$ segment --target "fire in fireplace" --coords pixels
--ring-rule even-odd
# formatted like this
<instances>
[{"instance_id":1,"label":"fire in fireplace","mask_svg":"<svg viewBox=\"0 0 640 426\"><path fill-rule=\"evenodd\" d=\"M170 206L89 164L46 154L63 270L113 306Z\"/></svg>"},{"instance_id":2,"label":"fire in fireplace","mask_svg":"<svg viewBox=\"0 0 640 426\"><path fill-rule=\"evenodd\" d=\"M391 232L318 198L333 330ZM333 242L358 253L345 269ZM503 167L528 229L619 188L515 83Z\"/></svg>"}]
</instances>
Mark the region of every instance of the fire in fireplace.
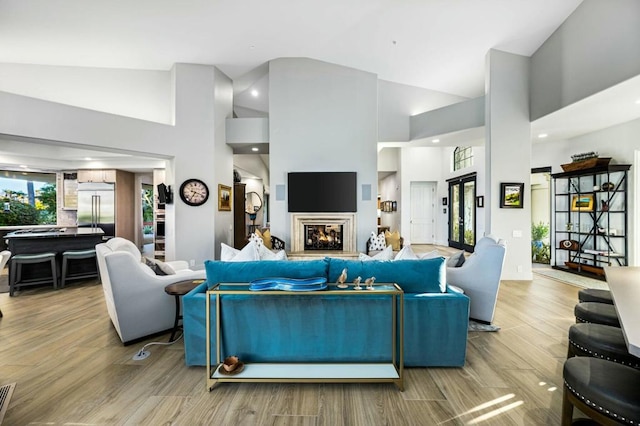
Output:
<instances>
[{"instance_id":1,"label":"fire in fireplace","mask_svg":"<svg viewBox=\"0 0 640 426\"><path fill-rule=\"evenodd\" d=\"M343 250L343 243L342 239L343 225L331 224L326 225L304 225L304 231L305 239L304 250Z\"/></svg>"}]
</instances>

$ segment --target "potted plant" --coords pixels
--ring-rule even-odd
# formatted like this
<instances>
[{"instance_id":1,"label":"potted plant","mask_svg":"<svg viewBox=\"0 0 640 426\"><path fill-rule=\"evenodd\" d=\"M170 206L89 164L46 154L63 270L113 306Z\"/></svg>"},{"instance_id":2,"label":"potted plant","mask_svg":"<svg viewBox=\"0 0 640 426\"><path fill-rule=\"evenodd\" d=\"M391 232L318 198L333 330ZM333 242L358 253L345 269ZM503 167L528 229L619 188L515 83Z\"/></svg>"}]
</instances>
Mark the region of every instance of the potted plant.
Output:
<instances>
[{"instance_id":1,"label":"potted plant","mask_svg":"<svg viewBox=\"0 0 640 426\"><path fill-rule=\"evenodd\" d=\"M545 241L549 235L549 225L542 222L537 223L539 224L532 224L531 232L532 246L532 262L550 264L550 247L549 243Z\"/></svg>"}]
</instances>

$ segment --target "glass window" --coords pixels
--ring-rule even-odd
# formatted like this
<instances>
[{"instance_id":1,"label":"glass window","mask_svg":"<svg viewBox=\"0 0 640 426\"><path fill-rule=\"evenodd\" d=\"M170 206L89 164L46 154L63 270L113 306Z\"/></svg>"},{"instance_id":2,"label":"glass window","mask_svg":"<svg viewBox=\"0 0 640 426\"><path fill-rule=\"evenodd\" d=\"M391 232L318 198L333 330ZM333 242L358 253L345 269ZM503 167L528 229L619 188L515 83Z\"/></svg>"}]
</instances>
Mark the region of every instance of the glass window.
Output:
<instances>
[{"instance_id":1,"label":"glass window","mask_svg":"<svg viewBox=\"0 0 640 426\"><path fill-rule=\"evenodd\" d=\"M56 173L47 173L0 170L0 199L2 203L0 213L0 225L5 226L38 225L49 225L57 223L57 202Z\"/></svg>"},{"instance_id":2,"label":"glass window","mask_svg":"<svg viewBox=\"0 0 640 426\"><path fill-rule=\"evenodd\" d=\"M472 149L469 145L469 147L456 147L454 151L453 158L453 169L454 171L473 166L473 156Z\"/></svg>"}]
</instances>

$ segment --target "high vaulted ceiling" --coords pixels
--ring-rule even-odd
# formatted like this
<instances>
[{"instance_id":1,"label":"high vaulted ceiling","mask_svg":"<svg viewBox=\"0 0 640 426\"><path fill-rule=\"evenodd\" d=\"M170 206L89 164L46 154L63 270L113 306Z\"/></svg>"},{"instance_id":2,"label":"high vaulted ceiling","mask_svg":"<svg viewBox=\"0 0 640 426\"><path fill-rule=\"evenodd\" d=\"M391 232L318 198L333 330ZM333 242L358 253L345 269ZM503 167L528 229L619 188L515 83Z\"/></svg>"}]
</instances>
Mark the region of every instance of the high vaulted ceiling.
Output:
<instances>
[{"instance_id":1,"label":"high vaulted ceiling","mask_svg":"<svg viewBox=\"0 0 640 426\"><path fill-rule=\"evenodd\" d=\"M216 65L234 81L267 61L280 57L308 57L375 73L380 79L467 97L477 97L484 93L484 59L488 50L494 48L529 57L576 8L582 0L327 0L321 2L305 0L243 0L239 1L203 0L91 0L1 0L0 5L0 62L76 66L168 70L175 63L198 63Z\"/></svg>"}]
</instances>

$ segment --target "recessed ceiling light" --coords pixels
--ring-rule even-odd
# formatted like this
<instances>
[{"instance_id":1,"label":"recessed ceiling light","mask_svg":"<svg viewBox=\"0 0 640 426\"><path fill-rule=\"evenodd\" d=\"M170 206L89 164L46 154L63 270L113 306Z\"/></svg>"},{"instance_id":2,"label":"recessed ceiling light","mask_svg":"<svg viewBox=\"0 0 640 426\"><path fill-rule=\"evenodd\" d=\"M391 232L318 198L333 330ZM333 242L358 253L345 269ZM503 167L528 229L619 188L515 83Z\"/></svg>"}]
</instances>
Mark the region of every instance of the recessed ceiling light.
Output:
<instances>
[{"instance_id":1,"label":"recessed ceiling light","mask_svg":"<svg viewBox=\"0 0 640 426\"><path fill-rule=\"evenodd\" d=\"M257 90L253 89L251 92L251 95L254 97L258 97L259 93Z\"/></svg>"},{"instance_id":2,"label":"recessed ceiling light","mask_svg":"<svg viewBox=\"0 0 640 426\"><path fill-rule=\"evenodd\" d=\"M254 152L258 152L259 150L260 149L256 147L252 147L252 151Z\"/></svg>"},{"instance_id":3,"label":"recessed ceiling light","mask_svg":"<svg viewBox=\"0 0 640 426\"><path fill-rule=\"evenodd\" d=\"M440 141L440 139L434 139L430 142L435 143L439 143Z\"/></svg>"},{"instance_id":4,"label":"recessed ceiling light","mask_svg":"<svg viewBox=\"0 0 640 426\"><path fill-rule=\"evenodd\" d=\"M540 133L539 135L538 133L538 138L544 138L548 137L548 134L546 133Z\"/></svg>"},{"instance_id":5,"label":"recessed ceiling light","mask_svg":"<svg viewBox=\"0 0 640 426\"><path fill-rule=\"evenodd\" d=\"M91 157L85 157L84 160L89 161L93 160L92 159Z\"/></svg>"},{"instance_id":6,"label":"recessed ceiling light","mask_svg":"<svg viewBox=\"0 0 640 426\"><path fill-rule=\"evenodd\" d=\"M640 105L640 99L639 99L635 101L635 103Z\"/></svg>"},{"instance_id":7,"label":"recessed ceiling light","mask_svg":"<svg viewBox=\"0 0 640 426\"><path fill-rule=\"evenodd\" d=\"M25 165L20 165L19 167L23 168L27 168L29 166Z\"/></svg>"}]
</instances>

